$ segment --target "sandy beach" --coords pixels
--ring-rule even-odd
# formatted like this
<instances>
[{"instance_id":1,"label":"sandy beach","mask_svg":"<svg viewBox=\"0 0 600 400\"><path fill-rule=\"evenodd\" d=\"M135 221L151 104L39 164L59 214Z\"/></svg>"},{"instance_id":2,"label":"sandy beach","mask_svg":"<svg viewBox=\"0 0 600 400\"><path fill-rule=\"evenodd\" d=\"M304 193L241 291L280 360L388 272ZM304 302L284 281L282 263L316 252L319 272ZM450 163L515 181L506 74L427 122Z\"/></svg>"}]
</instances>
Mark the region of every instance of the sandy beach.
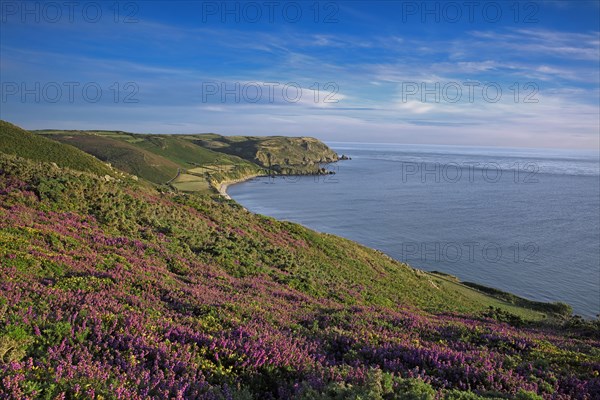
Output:
<instances>
[{"instance_id":1,"label":"sandy beach","mask_svg":"<svg viewBox=\"0 0 600 400\"><path fill-rule=\"evenodd\" d=\"M250 175L245 177L232 180L226 180L222 182L218 183L217 188L218 191L220 195L221 195L225 198L231 200L231 197L227 194L227 190L230 185L241 183L257 177L263 176L267 176L265 175L258 174L254 175Z\"/></svg>"}]
</instances>

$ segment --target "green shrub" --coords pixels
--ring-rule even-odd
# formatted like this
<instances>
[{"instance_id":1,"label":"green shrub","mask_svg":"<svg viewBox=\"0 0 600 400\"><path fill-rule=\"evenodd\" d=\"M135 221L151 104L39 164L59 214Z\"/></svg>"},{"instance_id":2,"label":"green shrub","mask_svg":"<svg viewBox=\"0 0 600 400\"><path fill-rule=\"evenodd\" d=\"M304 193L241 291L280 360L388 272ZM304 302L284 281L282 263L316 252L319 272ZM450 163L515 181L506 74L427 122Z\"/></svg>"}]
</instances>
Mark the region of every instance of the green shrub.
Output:
<instances>
[{"instance_id":1,"label":"green shrub","mask_svg":"<svg viewBox=\"0 0 600 400\"><path fill-rule=\"evenodd\" d=\"M523 326L525 321L521 317L510 312L497 307L489 306L489 310L483 313L484 317L490 318L500 322L504 322L517 327Z\"/></svg>"},{"instance_id":2,"label":"green shrub","mask_svg":"<svg viewBox=\"0 0 600 400\"><path fill-rule=\"evenodd\" d=\"M430 385L419 379L404 379L396 377L389 373L385 373L378 369L373 369L368 374L363 384L353 384L342 382L333 382L329 384L321 391L311 388L306 387L302 393L298 398L300 400L410 400L434 400L436 392Z\"/></svg>"},{"instance_id":3,"label":"green shrub","mask_svg":"<svg viewBox=\"0 0 600 400\"><path fill-rule=\"evenodd\" d=\"M517 394L514 399L517 400L543 400L543 398L535 393L522 390L520 390Z\"/></svg>"},{"instance_id":4,"label":"green shrub","mask_svg":"<svg viewBox=\"0 0 600 400\"><path fill-rule=\"evenodd\" d=\"M453 390L449 392L444 396L444 400L480 400L484 398L471 392L465 392L457 390Z\"/></svg>"},{"instance_id":5,"label":"green shrub","mask_svg":"<svg viewBox=\"0 0 600 400\"><path fill-rule=\"evenodd\" d=\"M419 379L403 379L400 383L396 389L395 387L395 391L398 395L393 399L404 400L433 400L436 393L434 389L428 384Z\"/></svg>"},{"instance_id":6,"label":"green shrub","mask_svg":"<svg viewBox=\"0 0 600 400\"><path fill-rule=\"evenodd\" d=\"M495 393L489 393L484 396L481 396L469 391L461 391L456 389L454 390L448 391L444 397L444 400L501 400L505 397L497 397Z\"/></svg>"},{"instance_id":7,"label":"green shrub","mask_svg":"<svg viewBox=\"0 0 600 400\"><path fill-rule=\"evenodd\" d=\"M32 341L31 337L25 329L20 326L10 325L5 328L3 333L0 333L0 363L9 363L15 361L19 361L26 355L29 345Z\"/></svg>"}]
</instances>

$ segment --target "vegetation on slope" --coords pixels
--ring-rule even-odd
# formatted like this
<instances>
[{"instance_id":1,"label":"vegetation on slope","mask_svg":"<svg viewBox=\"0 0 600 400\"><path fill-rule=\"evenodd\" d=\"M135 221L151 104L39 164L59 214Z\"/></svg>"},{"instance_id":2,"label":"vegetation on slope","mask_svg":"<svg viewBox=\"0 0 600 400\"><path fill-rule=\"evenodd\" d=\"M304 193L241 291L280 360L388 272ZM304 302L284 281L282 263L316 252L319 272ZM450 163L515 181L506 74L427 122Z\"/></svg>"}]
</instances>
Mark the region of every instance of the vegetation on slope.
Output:
<instances>
[{"instance_id":1,"label":"vegetation on slope","mask_svg":"<svg viewBox=\"0 0 600 400\"><path fill-rule=\"evenodd\" d=\"M164 184L176 176L179 170L179 165L169 160L154 154L128 142L108 136L89 133L80 133L75 135L67 135L63 134L53 135L48 135L53 139L76 147L85 152L92 155L105 162L109 163L116 168L154 183L159 184Z\"/></svg>"},{"instance_id":2,"label":"vegetation on slope","mask_svg":"<svg viewBox=\"0 0 600 400\"><path fill-rule=\"evenodd\" d=\"M549 303L534 301L522 298L513 294L494 288L487 287L473 282L463 282L463 284L469 287L474 288L482 292L503 300L508 303L537 310L568 316L573 313L572 307L567 304L558 302L549 304Z\"/></svg>"},{"instance_id":3,"label":"vegetation on slope","mask_svg":"<svg viewBox=\"0 0 600 400\"><path fill-rule=\"evenodd\" d=\"M185 167L195 166L212 165L240 165L249 166L254 164L241 158L221 153L204 148L195 144L191 141L180 135L132 135L139 141L136 141L137 145L173 161Z\"/></svg>"},{"instance_id":4,"label":"vegetation on slope","mask_svg":"<svg viewBox=\"0 0 600 400\"><path fill-rule=\"evenodd\" d=\"M206 149L196 145L190 141L174 135L145 135L114 131L67 131L43 130L36 133L64 143L70 144L106 162L123 171L159 185L168 185L172 188L186 192L208 193L213 192L220 182L231 179L237 179L266 173L256 165L240 158Z\"/></svg>"},{"instance_id":5,"label":"vegetation on slope","mask_svg":"<svg viewBox=\"0 0 600 400\"><path fill-rule=\"evenodd\" d=\"M66 131L44 130L35 132L64 143L70 144L106 162L121 170L157 184L169 184L180 191L207 193L210 187L217 187L220 182L259 175L274 174L317 174L328 173L320 164L338 160L337 154L315 138L262 137L226 137L213 134L189 135L158 135L134 134L117 131Z\"/></svg>"},{"instance_id":6,"label":"vegetation on slope","mask_svg":"<svg viewBox=\"0 0 600 400\"><path fill-rule=\"evenodd\" d=\"M36 161L54 163L60 167L72 168L72 169L90 172L100 175L113 175L113 171L106 165L95 158L76 149L70 146L66 146L49 139L41 138L6 121L0 120L0 152L6 154L10 154L30 159Z\"/></svg>"},{"instance_id":7,"label":"vegetation on slope","mask_svg":"<svg viewBox=\"0 0 600 400\"><path fill-rule=\"evenodd\" d=\"M223 136L211 134L205 135L195 135L188 137L201 146L225 153L232 154L253 162L263 167L268 168L280 173L291 174L314 173L322 172L320 164L333 162L338 160L338 155L317 139L308 137L287 137L277 136L261 137L239 136Z\"/></svg>"},{"instance_id":8,"label":"vegetation on slope","mask_svg":"<svg viewBox=\"0 0 600 400\"><path fill-rule=\"evenodd\" d=\"M518 308L460 285L440 287L431 280L440 278L414 270L375 251L337 237L316 233L304 227L249 213L235 203L207 196L160 194L131 187L126 181L106 181L92 174L62 170L5 155L0 158L0 398L77 398L336 399L461 399L494 398L534 399L539 397L591 399L600 396L600 341L595 330L527 326L519 329L487 317L490 304L511 315ZM532 318L540 313L520 309Z\"/></svg>"}]
</instances>

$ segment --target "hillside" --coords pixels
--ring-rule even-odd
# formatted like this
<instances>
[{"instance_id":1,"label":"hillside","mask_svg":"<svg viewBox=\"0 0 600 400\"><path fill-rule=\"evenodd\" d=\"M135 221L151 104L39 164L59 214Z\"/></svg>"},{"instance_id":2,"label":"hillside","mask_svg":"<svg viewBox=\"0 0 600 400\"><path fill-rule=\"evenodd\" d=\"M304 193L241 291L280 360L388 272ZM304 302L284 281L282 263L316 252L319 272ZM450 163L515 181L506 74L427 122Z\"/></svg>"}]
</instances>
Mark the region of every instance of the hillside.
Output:
<instances>
[{"instance_id":1,"label":"hillside","mask_svg":"<svg viewBox=\"0 0 600 400\"><path fill-rule=\"evenodd\" d=\"M194 142L204 147L217 151L238 156L264 167L283 173L318 173L321 164L333 162L338 160L338 155L317 139L308 137L295 138L278 136L266 137L236 136L224 136L210 134L206 135L194 135Z\"/></svg>"},{"instance_id":2,"label":"hillside","mask_svg":"<svg viewBox=\"0 0 600 400\"><path fill-rule=\"evenodd\" d=\"M118 169L158 185L166 185L183 192L210 193L215 191L219 183L228 180L264 174L263 170L255 164L237 157L203 148L189 141L174 135L149 135L135 134L117 131L69 131L43 130L34 132L38 135L71 145L108 163Z\"/></svg>"},{"instance_id":3,"label":"hillside","mask_svg":"<svg viewBox=\"0 0 600 400\"><path fill-rule=\"evenodd\" d=\"M313 138L219 136L214 134L186 135L162 135L136 134L118 131L72 131L42 130L34 132L41 136L74 146L123 171L157 184L169 184L174 188L186 192L209 193L211 185L215 189L220 182L265 174L315 174L328 173L320 164L336 161L339 156L324 144Z\"/></svg>"},{"instance_id":4,"label":"hillside","mask_svg":"<svg viewBox=\"0 0 600 400\"><path fill-rule=\"evenodd\" d=\"M77 170L91 172L100 175L113 175L113 171L106 165L97 159L74 148L74 147L62 145L52 140L41 138L10 123L0 120L0 153L9 154L27 158L34 161L54 163L60 167L71 168Z\"/></svg>"},{"instance_id":5,"label":"hillside","mask_svg":"<svg viewBox=\"0 0 600 400\"><path fill-rule=\"evenodd\" d=\"M103 161L108 163L121 170L158 184L163 184L176 176L179 169L179 165L169 160L142 149L135 145L109 136L81 133L83 134L71 135L60 134L47 136L54 140L71 145Z\"/></svg>"},{"instance_id":6,"label":"hillside","mask_svg":"<svg viewBox=\"0 0 600 400\"><path fill-rule=\"evenodd\" d=\"M231 399L459 399L502 398L517 399L558 398L591 399L600 397L600 339L596 325L549 314L553 307L523 307L483 293L444 275L425 273L346 239L315 232L301 226L250 213L232 201L209 195L159 192L151 187L133 186L132 180L106 180L94 173L52 168L50 164L26 159L1 152L0 163L0 398ZM48 139L33 135L33 150ZM79 150L59 144L74 151L74 157L84 157Z\"/></svg>"}]
</instances>

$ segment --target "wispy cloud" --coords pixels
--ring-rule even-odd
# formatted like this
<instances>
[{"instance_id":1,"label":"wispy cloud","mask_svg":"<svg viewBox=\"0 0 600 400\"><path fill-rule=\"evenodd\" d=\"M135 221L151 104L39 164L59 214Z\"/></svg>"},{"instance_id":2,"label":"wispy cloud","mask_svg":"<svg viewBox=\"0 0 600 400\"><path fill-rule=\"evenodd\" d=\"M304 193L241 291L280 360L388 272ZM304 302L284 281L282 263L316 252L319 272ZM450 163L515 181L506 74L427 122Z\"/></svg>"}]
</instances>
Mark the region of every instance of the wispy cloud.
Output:
<instances>
[{"instance_id":1,"label":"wispy cloud","mask_svg":"<svg viewBox=\"0 0 600 400\"><path fill-rule=\"evenodd\" d=\"M172 132L175 126L178 132L214 131L235 134L318 134L328 140L365 140L365 132L379 141L398 141L448 144L455 140L463 144L544 145L591 147L598 145L599 33L594 31L569 32L557 29L509 28L485 29L481 25L466 29L459 35L420 35L408 30L383 30L368 34L350 29L325 29L309 32L293 27L276 30L245 29L241 26L187 26L144 19L137 24L116 29L114 24L99 24L82 31L79 25L37 26L32 37L24 25L2 33L10 34L2 44L2 80L20 82L60 80L99 81L104 85L134 81L139 85L139 104L127 105L121 103L23 104L17 101L2 105L2 116L31 128L48 127L126 129L135 131ZM496 82L505 90L502 100L496 103L482 101L481 96L473 102L402 100L402 83L413 82L432 88L436 83ZM303 89L303 97L295 102L287 101L279 92L270 102L265 95L257 102L223 100L217 95L203 101L204 85L208 82L222 83L230 88L237 83L278 84L296 83ZM517 82L520 89L528 82L535 82L539 89L537 105L515 102L510 87ZM371 25L378 20L356 10L350 5L343 10L357 20ZM323 87L330 82L337 84L336 102L325 102L323 97L331 93ZM18 40L19 35L32 40L26 43ZM59 43L65 37L68 47Z\"/></svg>"}]
</instances>

